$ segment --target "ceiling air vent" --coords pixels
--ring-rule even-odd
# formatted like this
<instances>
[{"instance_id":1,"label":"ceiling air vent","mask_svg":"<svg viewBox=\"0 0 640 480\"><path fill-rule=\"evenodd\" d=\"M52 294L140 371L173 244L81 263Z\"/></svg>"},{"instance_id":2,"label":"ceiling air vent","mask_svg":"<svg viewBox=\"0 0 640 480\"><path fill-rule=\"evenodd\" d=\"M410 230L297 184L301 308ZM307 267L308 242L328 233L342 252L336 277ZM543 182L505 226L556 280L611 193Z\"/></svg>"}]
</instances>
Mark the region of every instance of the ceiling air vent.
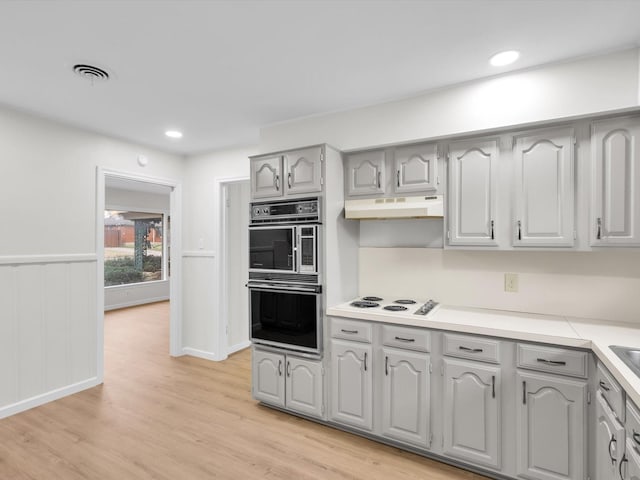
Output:
<instances>
[{"instance_id":1,"label":"ceiling air vent","mask_svg":"<svg viewBox=\"0 0 640 480\"><path fill-rule=\"evenodd\" d=\"M108 80L110 76L108 72L98 67L90 65L84 64L77 64L73 66L73 71L78 75L92 82L92 84L96 82Z\"/></svg>"}]
</instances>

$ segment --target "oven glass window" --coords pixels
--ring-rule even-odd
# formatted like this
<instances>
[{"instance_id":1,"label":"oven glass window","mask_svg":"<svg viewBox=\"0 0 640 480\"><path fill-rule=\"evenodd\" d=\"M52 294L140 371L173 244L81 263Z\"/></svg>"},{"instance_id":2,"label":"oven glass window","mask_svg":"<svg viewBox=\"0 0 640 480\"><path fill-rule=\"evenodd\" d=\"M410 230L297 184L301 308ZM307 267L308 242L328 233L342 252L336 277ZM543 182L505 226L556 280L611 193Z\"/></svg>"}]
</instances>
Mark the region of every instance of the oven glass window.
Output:
<instances>
[{"instance_id":1,"label":"oven glass window","mask_svg":"<svg viewBox=\"0 0 640 480\"><path fill-rule=\"evenodd\" d=\"M320 297L314 294L303 294L299 293L266 291L250 289L251 301L251 333L253 339L274 342L281 344L312 349L318 349L317 328L317 303Z\"/></svg>"},{"instance_id":2,"label":"oven glass window","mask_svg":"<svg viewBox=\"0 0 640 480\"><path fill-rule=\"evenodd\" d=\"M263 269L293 271L295 266L293 256L293 228L276 228L272 229L249 229L250 244L249 267L253 269Z\"/></svg>"}]
</instances>

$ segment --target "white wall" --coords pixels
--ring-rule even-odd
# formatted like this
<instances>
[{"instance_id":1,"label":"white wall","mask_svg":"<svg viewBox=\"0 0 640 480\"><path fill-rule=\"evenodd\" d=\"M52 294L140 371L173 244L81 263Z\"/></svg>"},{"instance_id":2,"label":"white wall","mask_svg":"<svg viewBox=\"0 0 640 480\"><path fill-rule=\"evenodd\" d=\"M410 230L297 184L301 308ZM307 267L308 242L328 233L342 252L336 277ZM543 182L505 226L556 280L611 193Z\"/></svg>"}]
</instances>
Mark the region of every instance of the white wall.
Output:
<instances>
[{"instance_id":1,"label":"white wall","mask_svg":"<svg viewBox=\"0 0 640 480\"><path fill-rule=\"evenodd\" d=\"M220 282L219 248L221 227L220 220L220 180L235 178L249 178L249 165L248 156L255 154L255 147L246 147L189 157L185 163L185 173L183 207L184 214L183 231L184 243L183 266L183 343L185 353L192 355L218 360L225 358L226 346L221 334L224 324L221 319L219 292Z\"/></svg>"},{"instance_id":2,"label":"white wall","mask_svg":"<svg viewBox=\"0 0 640 480\"><path fill-rule=\"evenodd\" d=\"M182 162L180 157L83 131L5 108L0 108L0 216L3 233L0 237L0 395L0 418L8 415L99 383L97 367L97 338L98 312L96 296L99 285L96 276L96 167L100 166L138 174L177 179L182 179ZM147 168L138 167L136 159L141 153L150 159Z\"/></svg>"},{"instance_id":3,"label":"white wall","mask_svg":"<svg viewBox=\"0 0 640 480\"><path fill-rule=\"evenodd\" d=\"M170 295L170 287L168 278L162 280L133 284L105 287L104 298L104 307L105 311L137 305L168 300ZM124 209L131 211L168 214L170 209L170 194L158 194L147 192L105 187L105 209ZM166 272L166 258L163 258L163 267ZM163 251L164 256L166 252L166 247ZM134 186L136 182L131 182ZM166 243L166 234L164 239Z\"/></svg>"},{"instance_id":4,"label":"white wall","mask_svg":"<svg viewBox=\"0 0 640 480\"><path fill-rule=\"evenodd\" d=\"M392 246L423 247L440 245L442 223L437 221L411 222L360 222L359 288L360 294L371 294L428 297L450 304L586 317L640 323L640 255L637 250L622 250L614 252L514 252L444 251L440 248L370 248ZM543 67L441 89L413 98L269 126L261 130L260 153L326 142L344 150L351 150L431 138L437 138L602 112L637 108L640 104L639 62L640 49L632 49L611 54ZM520 273L520 293L507 295L504 291L504 272ZM585 168L577 171L580 182L586 182ZM581 213L577 219L579 230L587 217ZM579 185L578 194L583 196L583 185ZM502 202L500 208L508 208L508 203Z\"/></svg>"},{"instance_id":5,"label":"white wall","mask_svg":"<svg viewBox=\"0 0 640 480\"><path fill-rule=\"evenodd\" d=\"M611 54L543 67L432 91L416 97L367 107L267 126L261 129L260 153L326 142L342 150L350 150L491 129L507 126L639 106L639 49L632 49Z\"/></svg>"}]
</instances>

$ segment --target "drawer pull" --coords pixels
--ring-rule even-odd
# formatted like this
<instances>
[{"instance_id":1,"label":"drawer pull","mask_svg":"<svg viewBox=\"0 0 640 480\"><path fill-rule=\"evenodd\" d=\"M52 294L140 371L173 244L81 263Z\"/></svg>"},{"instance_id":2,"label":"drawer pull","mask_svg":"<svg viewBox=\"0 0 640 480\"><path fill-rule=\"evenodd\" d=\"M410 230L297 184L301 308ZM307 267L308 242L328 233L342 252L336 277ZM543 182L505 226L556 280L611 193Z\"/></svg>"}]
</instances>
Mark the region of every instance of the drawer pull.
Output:
<instances>
[{"instance_id":1,"label":"drawer pull","mask_svg":"<svg viewBox=\"0 0 640 480\"><path fill-rule=\"evenodd\" d=\"M415 338L406 338L395 336L395 340L406 342L415 342Z\"/></svg>"},{"instance_id":2,"label":"drawer pull","mask_svg":"<svg viewBox=\"0 0 640 480\"><path fill-rule=\"evenodd\" d=\"M566 365L566 361L557 361L549 360L541 358L537 358L537 362L538 362L554 366L562 366Z\"/></svg>"},{"instance_id":3,"label":"drawer pull","mask_svg":"<svg viewBox=\"0 0 640 480\"><path fill-rule=\"evenodd\" d=\"M470 348L463 346L459 346L459 350L460 350L472 353L482 353L484 349L480 348Z\"/></svg>"},{"instance_id":4,"label":"drawer pull","mask_svg":"<svg viewBox=\"0 0 640 480\"><path fill-rule=\"evenodd\" d=\"M358 330L353 330L341 329L341 332L349 334L357 334L358 332Z\"/></svg>"},{"instance_id":5,"label":"drawer pull","mask_svg":"<svg viewBox=\"0 0 640 480\"><path fill-rule=\"evenodd\" d=\"M610 387L608 387L602 380L600 381L599 382L599 387L605 391L610 391Z\"/></svg>"},{"instance_id":6,"label":"drawer pull","mask_svg":"<svg viewBox=\"0 0 640 480\"><path fill-rule=\"evenodd\" d=\"M522 402L525 406L526 404L526 381L523 381L522 384Z\"/></svg>"},{"instance_id":7,"label":"drawer pull","mask_svg":"<svg viewBox=\"0 0 640 480\"><path fill-rule=\"evenodd\" d=\"M385 356L385 375L387 376L389 375L388 364L388 356Z\"/></svg>"},{"instance_id":8,"label":"drawer pull","mask_svg":"<svg viewBox=\"0 0 640 480\"><path fill-rule=\"evenodd\" d=\"M492 378L492 398L496 399L495 388L495 375L493 375Z\"/></svg>"},{"instance_id":9,"label":"drawer pull","mask_svg":"<svg viewBox=\"0 0 640 480\"><path fill-rule=\"evenodd\" d=\"M633 440L636 444L640 445L640 434L638 434L634 429L633 432L632 436Z\"/></svg>"}]
</instances>

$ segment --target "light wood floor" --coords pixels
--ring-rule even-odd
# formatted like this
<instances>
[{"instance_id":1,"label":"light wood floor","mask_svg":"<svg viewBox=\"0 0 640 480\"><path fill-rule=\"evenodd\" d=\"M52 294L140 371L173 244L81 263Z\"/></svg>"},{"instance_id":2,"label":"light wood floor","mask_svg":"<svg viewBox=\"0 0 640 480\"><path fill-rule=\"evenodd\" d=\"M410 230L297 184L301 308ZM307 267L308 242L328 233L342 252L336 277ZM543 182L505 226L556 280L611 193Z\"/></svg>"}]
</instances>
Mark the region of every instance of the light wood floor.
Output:
<instances>
[{"instance_id":1,"label":"light wood floor","mask_svg":"<svg viewBox=\"0 0 640 480\"><path fill-rule=\"evenodd\" d=\"M103 385L0 421L0 480L32 479L61 480L94 479L104 480L153 479L191 480L208 479L392 479L465 480L485 478L396 449L258 405L250 396L250 351L244 350L219 363L187 357L171 358L168 354L168 302L110 312L105 318L105 381Z\"/></svg>"}]
</instances>

